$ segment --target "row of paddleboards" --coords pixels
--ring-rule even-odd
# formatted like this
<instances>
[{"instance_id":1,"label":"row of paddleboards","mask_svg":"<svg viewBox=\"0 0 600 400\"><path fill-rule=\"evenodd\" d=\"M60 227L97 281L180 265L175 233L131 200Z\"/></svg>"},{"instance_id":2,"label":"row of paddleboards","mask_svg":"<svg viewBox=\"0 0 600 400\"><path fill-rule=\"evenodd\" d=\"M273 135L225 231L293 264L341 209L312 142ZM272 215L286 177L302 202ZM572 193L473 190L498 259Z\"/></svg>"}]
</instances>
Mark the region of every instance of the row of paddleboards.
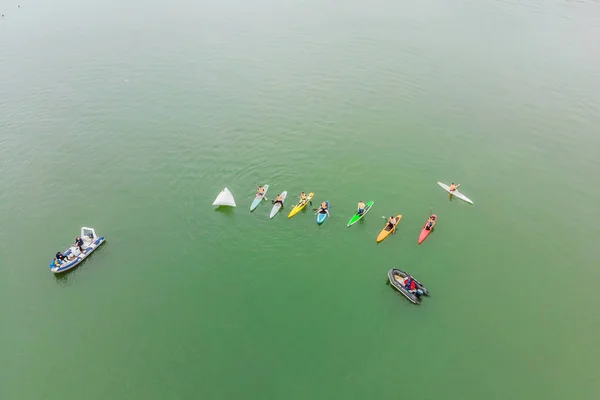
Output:
<instances>
[{"instance_id":1,"label":"row of paddleboards","mask_svg":"<svg viewBox=\"0 0 600 400\"><path fill-rule=\"evenodd\" d=\"M237 207L232 194L227 187L221 192L212 204L216 206L226 206ZM303 201L301 198L288 214L288 218L291 218L303 210L311 201L315 194L310 192ZM398 214L395 218L395 224L392 228L388 223L380 233L377 238L378 243L382 241L395 231L397 225L403 216ZM374 205L374 201L370 201L365 204L365 210L361 213L357 212L352 216L347 225L349 227L360 221L371 209ZM267 196L269 185L265 183L262 194L257 194L250 206L250 212L254 211L262 202L268 199ZM436 183L452 196L454 196L470 204L475 204L468 197L456 190L451 191L449 186L440 181ZM316 220L319 225L325 222L329 216L329 212L318 212L316 216ZM269 218L273 218L283 207L281 203L277 202L273 206L269 214ZM425 240L432 230L424 227L419 238L419 244ZM287 196L287 190L280 194L282 202L285 203ZM437 220L437 216L433 215L431 217L434 225ZM329 208L329 202L326 201Z\"/></svg>"}]
</instances>

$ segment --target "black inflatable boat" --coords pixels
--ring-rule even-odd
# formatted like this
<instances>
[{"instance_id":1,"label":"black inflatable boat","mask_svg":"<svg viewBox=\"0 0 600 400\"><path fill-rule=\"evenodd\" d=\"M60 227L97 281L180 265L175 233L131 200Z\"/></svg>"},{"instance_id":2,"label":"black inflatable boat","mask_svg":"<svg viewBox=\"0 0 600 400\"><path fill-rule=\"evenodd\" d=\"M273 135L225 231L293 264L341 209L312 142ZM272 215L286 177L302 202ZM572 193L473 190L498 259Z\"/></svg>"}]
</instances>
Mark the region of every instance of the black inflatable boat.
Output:
<instances>
[{"instance_id":1,"label":"black inflatable boat","mask_svg":"<svg viewBox=\"0 0 600 400\"><path fill-rule=\"evenodd\" d=\"M414 293L408 290L405 286L405 278L409 277L409 274L401 270L396 268L392 268L388 273L388 278L391 285L409 299L412 303L416 304L420 304L420 298L422 295L429 296L427 288L418 281L412 277L416 284L417 291Z\"/></svg>"}]
</instances>

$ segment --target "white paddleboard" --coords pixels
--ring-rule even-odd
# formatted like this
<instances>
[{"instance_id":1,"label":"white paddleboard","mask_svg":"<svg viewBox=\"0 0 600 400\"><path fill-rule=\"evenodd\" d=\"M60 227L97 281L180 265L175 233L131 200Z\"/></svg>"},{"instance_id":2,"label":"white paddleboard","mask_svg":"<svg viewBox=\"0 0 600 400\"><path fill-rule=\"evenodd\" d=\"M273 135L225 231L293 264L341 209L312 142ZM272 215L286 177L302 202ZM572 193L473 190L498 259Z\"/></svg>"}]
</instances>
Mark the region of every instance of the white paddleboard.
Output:
<instances>
[{"instance_id":1,"label":"white paddleboard","mask_svg":"<svg viewBox=\"0 0 600 400\"><path fill-rule=\"evenodd\" d=\"M278 213L282 206L280 203L278 203L273 206L271 211L270 214L270 218L272 218ZM287 191L285 191L281 193L281 196L284 203L287 195Z\"/></svg>"},{"instance_id":2,"label":"white paddleboard","mask_svg":"<svg viewBox=\"0 0 600 400\"><path fill-rule=\"evenodd\" d=\"M217 197L213 203L213 205L218 206L227 206L236 207L236 204L233 196L231 192L225 187L220 193Z\"/></svg>"},{"instance_id":3,"label":"white paddleboard","mask_svg":"<svg viewBox=\"0 0 600 400\"><path fill-rule=\"evenodd\" d=\"M468 197L461 193L457 190L451 192L449 186L441 182L437 182L437 184L449 193L450 193L454 196L470 204L475 204Z\"/></svg>"},{"instance_id":4,"label":"white paddleboard","mask_svg":"<svg viewBox=\"0 0 600 400\"><path fill-rule=\"evenodd\" d=\"M251 205L250 210L251 211L253 211L260 203L266 196L269 186L270 185L267 184L263 185L264 191L264 192L262 196L256 196Z\"/></svg>"}]
</instances>

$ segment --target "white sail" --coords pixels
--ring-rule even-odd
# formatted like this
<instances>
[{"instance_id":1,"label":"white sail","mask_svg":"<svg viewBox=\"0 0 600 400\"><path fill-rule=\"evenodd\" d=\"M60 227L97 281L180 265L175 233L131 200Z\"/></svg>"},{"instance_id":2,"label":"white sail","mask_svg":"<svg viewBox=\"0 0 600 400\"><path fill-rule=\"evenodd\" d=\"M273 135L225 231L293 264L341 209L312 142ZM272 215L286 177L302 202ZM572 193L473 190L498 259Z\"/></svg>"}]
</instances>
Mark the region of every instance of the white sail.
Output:
<instances>
[{"instance_id":1,"label":"white sail","mask_svg":"<svg viewBox=\"0 0 600 400\"><path fill-rule=\"evenodd\" d=\"M236 207L236 204L233 196L231 192L225 187L220 193L217 197L213 203L213 205L218 206L227 206Z\"/></svg>"}]
</instances>

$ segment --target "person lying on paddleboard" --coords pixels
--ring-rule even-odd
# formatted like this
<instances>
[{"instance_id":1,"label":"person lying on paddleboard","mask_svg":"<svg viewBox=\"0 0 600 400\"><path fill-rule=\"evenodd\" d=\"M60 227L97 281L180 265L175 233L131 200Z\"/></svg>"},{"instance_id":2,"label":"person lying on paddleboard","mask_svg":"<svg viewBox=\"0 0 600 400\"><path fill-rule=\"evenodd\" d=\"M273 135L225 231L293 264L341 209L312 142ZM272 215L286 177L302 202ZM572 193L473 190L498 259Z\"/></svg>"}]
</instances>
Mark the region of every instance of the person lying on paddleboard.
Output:
<instances>
[{"instance_id":1,"label":"person lying on paddleboard","mask_svg":"<svg viewBox=\"0 0 600 400\"><path fill-rule=\"evenodd\" d=\"M257 191L256 197L257 195L257 197L265 195L264 194L264 188L263 186L259 186L258 190Z\"/></svg>"},{"instance_id":2,"label":"person lying on paddleboard","mask_svg":"<svg viewBox=\"0 0 600 400\"><path fill-rule=\"evenodd\" d=\"M278 203L283 207L283 199L281 195L282 194L278 194L273 202L274 205Z\"/></svg>"},{"instance_id":3,"label":"person lying on paddleboard","mask_svg":"<svg viewBox=\"0 0 600 400\"><path fill-rule=\"evenodd\" d=\"M397 221L396 222L395 216L394 218L393 216L388 219L388 225L390 228L390 229L394 228L395 225Z\"/></svg>"},{"instance_id":4,"label":"person lying on paddleboard","mask_svg":"<svg viewBox=\"0 0 600 400\"><path fill-rule=\"evenodd\" d=\"M460 185L461 184L456 185L453 183L452 182L449 188L449 192L450 191L452 192L457 190Z\"/></svg>"},{"instance_id":5,"label":"person lying on paddleboard","mask_svg":"<svg viewBox=\"0 0 600 400\"><path fill-rule=\"evenodd\" d=\"M365 205L363 201L361 199L358 204L358 214L361 215L364 213L365 209Z\"/></svg>"},{"instance_id":6,"label":"person lying on paddleboard","mask_svg":"<svg viewBox=\"0 0 600 400\"><path fill-rule=\"evenodd\" d=\"M426 230L431 230L431 227L432 229L434 223L434 219L430 216L427 221L425 227Z\"/></svg>"},{"instance_id":7,"label":"person lying on paddleboard","mask_svg":"<svg viewBox=\"0 0 600 400\"><path fill-rule=\"evenodd\" d=\"M322 202L321 206L320 207L318 212L321 213L325 213L329 215L328 207L326 202Z\"/></svg>"}]
</instances>

